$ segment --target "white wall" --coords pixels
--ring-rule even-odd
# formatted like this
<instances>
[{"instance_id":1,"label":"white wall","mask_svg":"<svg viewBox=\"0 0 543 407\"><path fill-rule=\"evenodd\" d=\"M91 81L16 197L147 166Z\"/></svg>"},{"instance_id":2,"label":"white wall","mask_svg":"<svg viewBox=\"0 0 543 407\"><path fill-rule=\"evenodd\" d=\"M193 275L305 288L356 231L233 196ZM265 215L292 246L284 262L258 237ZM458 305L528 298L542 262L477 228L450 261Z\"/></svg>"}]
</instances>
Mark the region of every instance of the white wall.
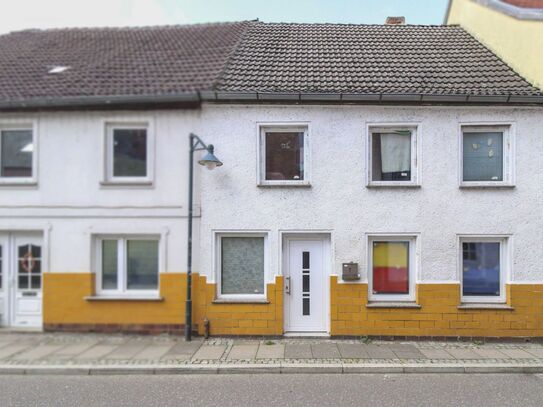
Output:
<instances>
[{"instance_id":1,"label":"white wall","mask_svg":"<svg viewBox=\"0 0 543 407\"><path fill-rule=\"evenodd\" d=\"M196 110L178 110L172 111L120 112L81 112L18 114L0 114L0 124L16 119L36 121L39 140L38 155L38 186L12 186L0 185L0 231L15 231L25 229L48 230L50 242L49 270L56 272L91 272L91 236L96 233L152 233L166 236L166 248L165 271L186 272L186 254L188 154L188 133L197 130L200 112ZM104 159L103 153L104 131L104 121L139 121L144 119L153 121L155 139L154 182L152 186L125 187L119 186L102 186ZM197 172L195 197L198 202L199 171ZM194 261L194 269L199 269L197 252ZM195 221L195 236L198 240L198 220Z\"/></svg>"},{"instance_id":2,"label":"white wall","mask_svg":"<svg viewBox=\"0 0 543 407\"><path fill-rule=\"evenodd\" d=\"M364 282L366 278L366 233L420 233L421 268L417 277L417 281L458 281L458 234L511 234L513 261L509 281L543 281L543 217L541 211L543 199L543 170L541 154L543 150L543 111L537 108L350 106L252 106L207 104L203 106L201 135L216 146L216 154L225 164L215 172L202 172L201 270L213 280L213 230L268 230L270 234L269 248L271 257L268 281L279 271L279 230L331 230L334 254L333 273L339 273L342 262L359 262ZM516 150L515 159L516 189L459 189L458 184L459 122L509 122L514 125ZM309 122L312 187L308 188L264 188L256 186L257 168L257 122ZM421 188L366 188L366 125L376 123L419 123L418 135L421 146Z\"/></svg>"}]
</instances>

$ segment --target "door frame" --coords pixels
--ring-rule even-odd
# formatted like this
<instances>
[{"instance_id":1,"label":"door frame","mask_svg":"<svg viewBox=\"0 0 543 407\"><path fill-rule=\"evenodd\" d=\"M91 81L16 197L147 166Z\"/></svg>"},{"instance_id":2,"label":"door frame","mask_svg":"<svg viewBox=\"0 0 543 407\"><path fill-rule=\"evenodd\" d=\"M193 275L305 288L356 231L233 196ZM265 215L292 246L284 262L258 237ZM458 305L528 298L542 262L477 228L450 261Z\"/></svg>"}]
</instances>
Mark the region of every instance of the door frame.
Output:
<instances>
[{"instance_id":1,"label":"door frame","mask_svg":"<svg viewBox=\"0 0 543 407\"><path fill-rule=\"evenodd\" d=\"M280 273L283 277L287 276L289 269L289 245L290 241L301 240L301 241L308 240L323 241L323 289L324 293L323 300L324 331L304 332L288 331L289 319L289 308L288 299L284 291L284 280L282 289L283 293L283 334L287 335L291 333L296 336L330 336L331 315L330 300L330 278L333 268L332 262L333 256L332 250L333 246L332 242L333 238L332 232L327 230L319 230L315 231L279 231L279 240Z\"/></svg>"},{"instance_id":2,"label":"door frame","mask_svg":"<svg viewBox=\"0 0 543 407\"><path fill-rule=\"evenodd\" d=\"M28 234L32 234L41 239L42 254L41 261L42 272L41 273L41 287L42 301L41 322L38 326L28 327L30 329L42 329L44 312L43 308L44 292L44 274L49 272L49 268L50 254L49 249L51 225L47 225L38 227L27 226L19 227L4 227L0 226L0 234L5 235L7 244L5 248L7 256L4 257L2 266L4 267L2 278L4 278L2 286L3 302L3 316L0 327L19 329L27 328L23 326L14 325L14 320L15 294L16 290L11 282L8 290L5 279L10 274L9 279L16 278L12 275L14 270L9 267L14 267L12 264L12 257L17 254L13 244L14 236Z\"/></svg>"}]
</instances>

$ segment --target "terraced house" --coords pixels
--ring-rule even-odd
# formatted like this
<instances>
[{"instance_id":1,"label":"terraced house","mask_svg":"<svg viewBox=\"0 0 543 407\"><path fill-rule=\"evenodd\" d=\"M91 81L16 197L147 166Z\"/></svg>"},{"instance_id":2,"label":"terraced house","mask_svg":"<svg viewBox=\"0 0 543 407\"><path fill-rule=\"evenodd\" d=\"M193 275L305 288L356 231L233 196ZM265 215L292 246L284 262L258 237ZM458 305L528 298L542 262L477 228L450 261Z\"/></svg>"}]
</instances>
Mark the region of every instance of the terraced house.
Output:
<instances>
[{"instance_id":1,"label":"terraced house","mask_svg":"<svg viewBox=\"0 0 543 407\"><path fill-rule=\"evenodd\" d=\"M192 325L199 334L233 335L543 336L543 237L541 152L543 148L543 94L459 26L292 24L248 22L141 28L28 30L0 36L0 240L2 324L9 327L34 327L46 330L181 332L185 324L189 162L189 133L215 146L215 154L225 164L213 172L195 167L192 297Z\"/></svg>"}]
</instances>

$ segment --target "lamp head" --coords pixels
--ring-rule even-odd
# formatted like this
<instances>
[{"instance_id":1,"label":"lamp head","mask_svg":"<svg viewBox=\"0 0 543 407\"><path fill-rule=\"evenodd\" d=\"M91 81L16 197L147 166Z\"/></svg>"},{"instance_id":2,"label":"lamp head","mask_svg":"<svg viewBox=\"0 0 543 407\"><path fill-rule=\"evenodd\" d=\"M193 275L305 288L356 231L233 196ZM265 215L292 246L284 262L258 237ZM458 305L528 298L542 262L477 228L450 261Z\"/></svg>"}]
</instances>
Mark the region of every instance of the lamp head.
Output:
<instances>
[{"instance_id":1,"label":"lamp head","mask_svg":"<svg viewBox=\"0 0 543 407\"><path fill-rule=\"evenodd\" d=\"M209 145L207 149L207 153L198 161L199 164L205 166L208 170L212 170L217 167L222 166L223 164L214 154L214 147L213 145Z\"/></svg>"}]
</instances>

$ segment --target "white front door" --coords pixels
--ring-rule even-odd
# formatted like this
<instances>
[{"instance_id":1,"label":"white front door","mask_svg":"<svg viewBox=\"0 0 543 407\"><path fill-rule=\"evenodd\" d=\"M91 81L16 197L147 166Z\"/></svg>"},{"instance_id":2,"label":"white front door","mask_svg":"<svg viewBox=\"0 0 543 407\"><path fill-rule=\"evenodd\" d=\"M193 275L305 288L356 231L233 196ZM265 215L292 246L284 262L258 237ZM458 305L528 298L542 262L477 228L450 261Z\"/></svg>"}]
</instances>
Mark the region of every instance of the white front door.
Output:
<instances>
[{"instance_id":1,"label":"white front door","mask_svg":"<svg viewBox=\"0 0 543 407\"><path fill-rule=\"evenodd\" d=\"M325 259L326 241L320 238L316 239L306 238L301 239L287 238L285 245L286 252L285 271L285 333L306 333L310 332L319 333L325 333L327 328L326 320L328 299L326 290Z\"/></svg>"},{"instance_id":2,"label":"white front door","mask_svg":"<svg viewBox=\"0 0 543 407\"><path fill-rule=\"evenodd\" d=\"M42 271L43 245L41 235L33 233L22 232L18 233L8 233L0 234L1 260L0 268L2 272L1 279L1 288L0 292L1 300L2 325L20 327L41 327L42 323Z\"/></svg>"}]
</instances>

